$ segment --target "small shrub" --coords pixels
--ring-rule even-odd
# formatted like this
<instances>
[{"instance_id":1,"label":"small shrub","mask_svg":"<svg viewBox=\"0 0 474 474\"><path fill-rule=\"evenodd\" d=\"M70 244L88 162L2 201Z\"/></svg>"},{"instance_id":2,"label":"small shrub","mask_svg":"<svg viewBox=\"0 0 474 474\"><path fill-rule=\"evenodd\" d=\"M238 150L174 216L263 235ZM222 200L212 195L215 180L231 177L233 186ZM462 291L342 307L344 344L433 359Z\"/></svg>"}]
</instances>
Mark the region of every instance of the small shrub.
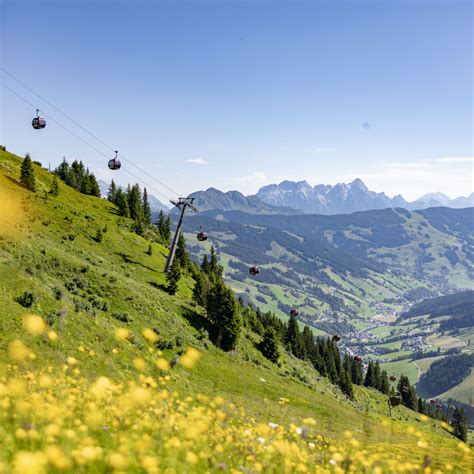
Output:
<instances>
[{"instance_id":1,"label":"small shrub","mask_svg":"<svg viewBox=\"0 0 474 474\"><path fill-rule=\"evenodd\" d=\"M98 228L94 237L92 237L94 241L98 242L96 243L101 243L103 239L104 235L102 229Z\"/></svg>"},{"instance_id":2,"label":"small shrub","mask_svg":"<svg viewBox=\"0 0 474 474\"><path fill-rule=\"evenodd\" d=\"M125 312L112 312L111 315L113 318L121 322L128 323L132 321L132 319L129 313Z\"/></svg>"},{"instance_id":3,"label":"small shrub","mask_svg":"<svg viewBox=\"0 0 474 474\"><path fill-rule=\"evenodd\" d=\"M56 287L53 289L53 293L56 300L61 300L63 298L63 294L62 290L58 287Z\"/></svg>"},{"instance_id":4,"label":"small shrub","mask_svg":"<svg viewBox=\"0 0 474 474\"><path fill-rule=\"evenodd\" d=\"M25 291L22 295L16 298L16 302L17 302L22 306L26 308L31 308L34 303L35 303L36 299L35 295L33 293Z\"/></svg>"}]
</instances>

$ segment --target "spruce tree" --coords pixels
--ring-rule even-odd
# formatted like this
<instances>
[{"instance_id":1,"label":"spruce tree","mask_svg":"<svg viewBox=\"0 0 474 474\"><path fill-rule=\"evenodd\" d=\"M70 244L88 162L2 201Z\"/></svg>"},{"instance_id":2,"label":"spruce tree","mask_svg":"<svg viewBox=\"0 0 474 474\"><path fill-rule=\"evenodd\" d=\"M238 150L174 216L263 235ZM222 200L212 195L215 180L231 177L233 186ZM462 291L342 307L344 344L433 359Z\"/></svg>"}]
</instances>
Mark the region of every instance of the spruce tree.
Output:
<instances>
[{"instance_id":1,"label":"spruce tree","mask_svg":"<svg viewBox=\"0 0 474 474\"><path fill-rule=\"evenodd\" d=\"M31 158L29 154L26 154L25 158L24 158L21 166L21 170L20 181L24 186L27 189L34 192L36 188L36 180L34 171Z\"/></svg>"},{"instance_id":2,"label":"spruce tree","mask_svg":"<svg viewBox=\"0 0 474 474\"><path fill-rule=\"evenodd\" d=\"M130 217L135 220L137 220L143 217L143 208L142 203L141 192L138 184L134 184L127 192L127 196L130 213Z\"/></svg>"},{"instance_id":3,"label":"spruce tree","mask_svg":"<svg viewBox=\"0 0 474 474\"><path fill-rule=\"evenodd\" d=\"M178 260L180 267L184 272L188 271L191 265L191 260L188 253L185 240L184 234L180 232L178 239L176 250L175 258Z\"/></svg>"},{"instance_id":4,"label":"spruce tree","mask_svg":"<svg viewBox=\"0 0 474 474\"><path fill-rule=\"evenodd\" d=\"M58 180L56 175L54 175L53 178L50 189L49 194L51 194L53 196L58 196L59 194L59 187Z\"/></svg>"},{"instance_id":5,"label":"spruce tree","mask_svg":"<svg viewBox=\"0 0 474 474\"><path fill-rule=\"evenodd\" d=\"M315 352L316 351L313 332L312 331L308 326L304 326L302 334L302 341L304 346L304 350L307 357L311 360L314 358Z\"/></svg>"},{"instance_id":6,"label":"spruce tree","mask_svg":"<svg viewBox=\"0 0 474 474\"><path fill-rule=\"evenodd\" d=\"M354 384L358 385L362 385L362 384L364 380L362 368L362 362L357 360L354 358L352 358L351 363L351 379Z\"/></svg>"},{"instance_id":7,"label":"spruce tree","mask_svg":"<svg viewBox=\"0 0 474 474\"><path fill-rule=\"evenodd\" d=\"M130 213L128 205L128 201L126 196L124 192L120 189L118 189L117 192L116 197L117 201L116 203L118 208L118 212L120 216L126 217L130 217Z\"/></svg>"},{"instance_id":8,"label":"spruce tree","mask_svg":"<svg viewBox=\"0 0 474 474\"><path fill-rule=\"evenodd\" d=\"M345 368L343 368L340 375L338 383L340 388L342 392L352 399L354 395L353 389L349 373Z\"/></svg>"},{"instance_id":9,"label":"spruce tree","mask_svg":"<svg viewBox=\"0 0 474 474\"><path fill-rule=\"evenodd\" d=\"M209 290L206 299L206 308L208 317L213 327L213 337L215 345L226 351L234 349L241 331L242 322L240 317L238 304L231 290L225 286L221 279L217 279Z\"/></svg>"},{"instance_id":10,"label":"spruce tree","mask_svg":"<svg viewBox=\"0 0 474 474\"><path fill-rule=\"evenodd\" d=\"M91 185L90 176L88 173L83 176L80 186L80 189L79 189L82 194L89 195L91 194L91 189L92 189Z\"/></svg>"},{"instance_id":11,"label":"spruce tree","mask_svg":"<svg viewBox=\"0 0 474 474\"><path fill-rule=\"evenodd\" d=\"M365 378L364 382L364 386L367 387L373 387L374 385L374 365L372 361L369 361Z\"/></svg>"},{"instance_id":12,"label":"spruce tree","mask_svg":"<svg viewBox=\"0 0 474 474\"><path fill-rule=\"evenodd\" d=\"M117 203L117 187L114 181L115 180L112 180L108 190L107 197L108 202Z\"/></svg>"},{"instance_id":13,"label":"spruce tree","mask_svg":"<svg viewBox=\"0 0 474 474\"><path fill-rule=\"evenodd\" d=\"M386 370L382 370L380 380L379 391L383 393L384 394L388 394L390 390L390 384L388 376Z\"/></svg>"},{"instance_id":14,"label":"spruce tree","mask_svg":"<svg viewBox=\"0 0 474 474\"><path fill-rule=\"evenodd\" d=\"M68 181L69 174L70 170L69 164L67 162L65 157L63 157L63 161L62 162L59 166L54 172L62 181L67 183Z\"/></svg>"},{"instance_id":15,"label":"spruce tree","mask_svg":"<svg viewBox=\"0 0 474 474\"><path fill-rule=\"evenodd\" d=\"M201 269L206 275L210 276L211 274L211 268L207 255L205 254L202 261L201 265Z\"/></svg>"},{"instance_id":16,"label":"spruce tree","mask_svg":"<svg viewBox=\"0 0 474 474\"><path fill-rule=\"evenodd\" d=\"M290 318L287 325L286 333L284 338L284 342L289 351L296 357L301 359L305 359L305 352L302 337L300 333L296 316L290 314Z\"/></svg>"},{"instance_id":17,"label":"spruce tree","mask_svg":"<svg viewBox=\"0 0 474 474\"><path fill-rule=\"evenodd\" d=\"M167 282L167 289L168 293L172 295L176 294L178 288L178 284L181 277L181 272L179 264L175 258L166 276Z\"/></svg>"},{"instance_id":18,"label":"spruce tree","mask_svg":"<svg viewBox=\"0 0 474 474\"><path fill-rule=\"evenodd\" d=\"M374 365L373 379L373 383L372 387L377 389L377 390L381 391L381 370L379 362L377 360Z\"/></svg>"},{"instance_id":19,"label":"spruce tree","mask_svg":"<svg viewBox=\"0 0 474 474\"><path fill-rule=\"evenodd\" d=\"M147 190L148 189L144 188L143 193L143 213L144 223L146 227L150 227L151 223L151 210L150 205L148 199Z\"/></svg>"},{"instance_id":20,"label":"spruce tree","mask_svg":"<svg viewBox=\"0 0 474 474\"><path fill-rule=\"evenodd\" d=\"M194 301L199 305L204 307L206 304L206 300L207 292L209 288L209 283L206 275L202 271L198 271L195 275L195 284L193 288L193 292L192 296Z\"/></svg>"},{"instance_id":21,"label":"spruce tree","mask_svg":"<svg viewBox=\"0 0 474 474\"><path fill-rule=\"evenodd\" d=\"M92 173L89 174L90 188L90 195L100 198L101 196L100 188L97 182L95 175Z\"/></svg>"},{"instance_id":22,"label":"spruce tree","mask_svg":"<svg viewBox=\"0 0 474 474\"><path fill-rule=\"evenodd\" d=\"M219 265L216 252L215 251L214 246L211 246L210 253L209 265L210 267L210 273L216 278L222 277L223 269L223 267Z\"/></svg>"},{"instance_id":23,"label":"spruce tree","mask_svg":"<svg viewBox=\"0 0 474 474\"><path fill-rule=\"evenodd\" d=\"M269 360L274 363L278 362L279 356L279 350L277 338L276 334L273 328L269 327L270 328L266 328L263 334L261 342L257 346L258 350Z\"/></svg>"}]
</instances>

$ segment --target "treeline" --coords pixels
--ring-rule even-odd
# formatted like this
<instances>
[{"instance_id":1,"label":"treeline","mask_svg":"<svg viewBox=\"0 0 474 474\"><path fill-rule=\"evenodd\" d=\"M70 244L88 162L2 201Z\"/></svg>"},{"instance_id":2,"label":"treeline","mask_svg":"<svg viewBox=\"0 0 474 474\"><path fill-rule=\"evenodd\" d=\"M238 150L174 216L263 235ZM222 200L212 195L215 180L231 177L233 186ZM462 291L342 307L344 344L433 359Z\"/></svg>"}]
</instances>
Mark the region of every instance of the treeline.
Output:
<instances>
[{"instance_id":1,"label":"treeline","mask_svg":"<svg viewBox=\"0 0 474 474\"><path fill-rule=\"evenodd\" d=\"M474 364L474 354L458 354L445 357L432 363L428 371L421 376L418 385L418 389L425 397L432 397L445 392L463 381L470 373Z\"/></svg>"},{"instance_id":2,"label":"treeline","mask_svg":"<svg viewBox=\"0 0 474 474\"><path fill-rule=\"evenodd\" d=\"M88 168L87 169L81 161L74 160L70 166L64 157L62 163L52 172L56 175L65 183L83 194L98 197L100 197L100 189L94 174L90 172Z\"/></svg>"}]
</instances>

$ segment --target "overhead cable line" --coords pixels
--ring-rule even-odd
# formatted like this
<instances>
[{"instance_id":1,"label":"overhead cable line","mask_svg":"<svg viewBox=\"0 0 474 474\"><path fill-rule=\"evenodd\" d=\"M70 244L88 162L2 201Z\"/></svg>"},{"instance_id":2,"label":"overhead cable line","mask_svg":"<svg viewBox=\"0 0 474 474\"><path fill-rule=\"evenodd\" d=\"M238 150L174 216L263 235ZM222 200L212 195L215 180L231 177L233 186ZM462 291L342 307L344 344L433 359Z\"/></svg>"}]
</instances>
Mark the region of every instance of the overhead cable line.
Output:
<instances>
[{"instance_id":1,"label":"overhead cable line","mask_svg":"<svg viewBox=\"0 0 474 474\"><path fill-rule=\"evenodd\" d=\"M2 71L45 103L69 120L82 130L111 151L115 153L115 149L113 148L97 136L79 123L67 114L61 110L18 78L2 67L0 65L0 70ZM130 159L119 153L119 156L124 160L136 168L141 172L168 190L174 195L179 196L180 194L159 180L149 173L142 169ZM56 123L59 122L52 120Z\"/></svg>"},{"instance_id":2,"label":"overhead cable line","mask_svg":"<svg viewBox=\"0 0 474 474\"><path fill-rule=\"evenodd\" d=\"M47 118L76 138L104 157L108 160L110 157L86 140L68 128L63 125L58 121L48 114ZM168 201L169 197L144 181L133 173L127 170L122 170L144 184L149 189L153 191L161 196ZM4 83L0 81L0 84L8 90L14 95L21 100L35 109L36 109L36 105L30 102L30 101L19 94L14 90Z\"/></svg>"}]
</instances>

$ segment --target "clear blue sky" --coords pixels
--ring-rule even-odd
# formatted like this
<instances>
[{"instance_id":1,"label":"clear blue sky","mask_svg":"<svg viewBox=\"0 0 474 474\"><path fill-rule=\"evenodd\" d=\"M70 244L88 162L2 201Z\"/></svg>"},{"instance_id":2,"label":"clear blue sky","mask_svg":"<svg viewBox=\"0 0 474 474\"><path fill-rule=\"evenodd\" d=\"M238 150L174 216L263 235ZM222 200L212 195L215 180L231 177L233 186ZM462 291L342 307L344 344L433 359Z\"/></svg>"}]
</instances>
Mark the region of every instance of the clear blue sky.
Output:
<instances>
[{"instance_id":1,"label":"clear blue sky","mask_svg":"<svg viewBox=\"0 0 474 474\"><path fill-rule=\"evenodd\" d=\"M472 2L442 1L221 2L15 1L0 1L1 65L154 176L184 194L211 186L224 190L237 189L250 194L262 185L287 179L330 184L362 178L371 189L414 199L426 192L441 191L451 196L471 193L473 180L472 117ZM55 166L63 157L83 159L100 178L125 183L135 179L123 171L113 174L106 169L105 159L51 122L43 132L33 131L30 125L33 110L1 87L0 141L19 154L30 152L33 158ZM84 137L88 138L4 74L1 80ZM148 177L143 180L170 196Z\"/></svg>"}]
</instances>

